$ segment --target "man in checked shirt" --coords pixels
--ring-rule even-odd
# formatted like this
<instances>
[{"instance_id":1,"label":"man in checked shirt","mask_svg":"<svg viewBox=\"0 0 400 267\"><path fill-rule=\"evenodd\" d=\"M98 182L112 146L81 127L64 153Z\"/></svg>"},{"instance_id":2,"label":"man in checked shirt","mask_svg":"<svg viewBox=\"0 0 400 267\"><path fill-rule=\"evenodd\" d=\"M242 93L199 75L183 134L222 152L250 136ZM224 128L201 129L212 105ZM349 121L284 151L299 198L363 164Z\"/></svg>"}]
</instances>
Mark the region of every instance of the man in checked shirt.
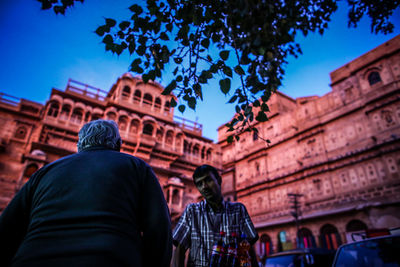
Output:
<instances>
[{"instance_id":1,"label":"man in checked shirt","mask_svg":"<svg viewBox=\"0 0 400 267\"><path fill-rule=\"evenodd\" d=\"M187 267L209 266L209 262L213 245L220 237L220 231L227 233L223 239L225 243L230 243L232 233L245 234L251 246L257 241L258 235L244 205L240 203L236 203L224 201L221 192L221 187L222 179L215 167L208 165L202 165L197 168L193 175L193 180L196 187L204 198L201 202L188 204L173 232L173 242L176 247L173 259L173 266L180 267L184 266L186 249L190 249ZM250 254L253 267L258 266L253 246L250 247Z\"/></svg>"}]
</instances>

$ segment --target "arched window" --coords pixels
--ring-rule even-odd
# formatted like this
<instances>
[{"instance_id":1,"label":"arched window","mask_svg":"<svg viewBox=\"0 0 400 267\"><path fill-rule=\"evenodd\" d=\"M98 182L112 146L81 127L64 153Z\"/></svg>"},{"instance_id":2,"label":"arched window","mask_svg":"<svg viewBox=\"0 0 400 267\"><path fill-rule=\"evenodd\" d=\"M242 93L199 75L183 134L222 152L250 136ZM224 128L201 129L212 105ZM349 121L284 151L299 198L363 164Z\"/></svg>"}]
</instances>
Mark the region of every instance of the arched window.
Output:
<instances>
[{"instance_id":1,"label":"arched window","mask_svg":"<svg viewBox=\"0 0 400 267\"><path fill-rule=\"evenodd\" d=\"M179 204L180 200L179 194L179 190L175 189L173 190L172 199L172 204Z\"/></svg>"},{"instance_id":2,"label":"arched window","mask_svg":"<svg viewBox=\"0 0 400 267\"><path fill-rule=\"evenodd\" d=\"M155 100L155 108L156 110L160 110L161 108L161 100L158 96Z\"/></svg>"},{"instance_id":3,"label":"arched window","mask_svg":"<svg viewBox=\"0 0 400 267\"><path fill-rule=\"evenodd\" d=\"M128 119L127 116L120 116L118 123L119 129L121 131L125 131L127 128L128 123Z\"/></svg>"},{"instance_id":4,"label":"arched window","mask_svg":"<svg viewBox=\"0 0 400 267\"><path fill-rule=\"evenodd\" d=\"M166 138L165 143L169 145L172 145L173 143L173 132L170 130L169 130L166 135Z\"/></svg>"},{"instance_id":5,"label":"arched window","mask_svg":"<svg viewBox=\"0 0 400 267\"><path fill-rule=\"evenodd\" d=\"M265 258L266 257L273 253L273 250L272 241L269 235L265 234L262 234L260 238L259 246L259 256L260 254L261 258Z\"/></svg>"},{"instance_id":6,"label":"arched window","mask_svg":"<svg viewBox=\"0 0 400 267\"><path fill-rule=\"evenodd\" d=\"M166 101L165 103L164 110L169 113L170 111L170 105L169 101Z\"/></svg>"},{"instance_id":7,"label":"arched window","mask_svg":"<svg viewBox=\"0 0 400 267\"><path fill-rule=\"evenodd\" d=\"M140 124L138 120L133 120L131 123L130 129L129 132L135 134L137 134L139 129L139 126Z\"/></svg>"},{"instance_id":8,"label":"arched window","mask_svg":"<svg viewBox=\"0 0 400 267\"><path fill-rule=\"evenodd\" d=\"M101 119L102 117L102 115L100 114L93 114L91 118L91 121Z\"/></svg>"},{"instance_id":9,"label":"arched window","mask_svg":"<svg viewBox=\"0 0 400 267\"><path fill-rule=\"evenodd\" d=\"M287 242L286 233L286 231L283 231L279 232L277 236L278 242L278 246L277 248L278 252L283 251L283 248Z\"/></svg>"},{"instance_id":10,"label":"arched window","mask_svg":"<svg viewBox=\"0 0 400 267\"><path fill-rule=\"evenodd\" d=\"M185 139L184 142L184 153L189 154L190 152L190 148L189 144Z\"/></svg>"},{"instance_id":11,"label":"arched window","mask_svg":"<svg viewBox=\"0 0 400 267\"><path fill-rule=\"evenodd\" d=\"M32 163L33 164L29 164L25 169L23 175L24 178L28 179L38 170L38 166L37 165Z\"/></svg>"},{"instance_id":12,"label":"arched window","mask_svg":"<svg viewBox=\"0 0 400 267\"><path fill-rule=\"evenodd\" d=\"M152 105L153 100L152 96L148 93L146 93L143 98L143 103L146 105L151 107Z\"/></svg>"},{"instance_id":13,"label":"arched window","mask_svg":"<svg viewBox=\"0 0 400 267\"><path fill-rule=\"evenodd\" d=\"M24 140L26 138L27 132L27 128L24 126L18 126L14 134L14 137L18 139Z\"/></svg>"},{"instance_id":14,"label":"arched window","mask_svg":"<svg viewBox=\"0 0 400 267\"><path fill-rule=\"evenodd\" d=\"M164 130L161 126L158 130L157 128L156 137L158 142L162 142L163 141L164 131Z\"/></svg>"},{"instance_id":15,"label":"arched window","mask_svg":"<svg viewBox=\"0 0 400 267\"><path fill-rule=\"evenodd\" d=\"M307 248L316 247L316 244L315 239L311 231L307 228L302 228L298 231L297 238L298 238L297 242L299 247L302 248Z\"/></svg>"},{"instance_id":16,"label":"arched window","mask_svg":"<svg viewBox=\"0 0 400 267\"><path fill-rule=\"evenodd\" d=\"M123 90L122 91L122 99L127 100L128 100L131 92L131 88L128 86L124 86Z\"/></svg>"},{"instance_id":17,"label":"arched window","mask_svg":"<svg viewBox=\"0 0 400 267\"><path fill-rule=\"evenodd\" d=\"M376 71L371 72L368 76L368 80L370 85L377 84L375 83L381 82L381 78L378 72Z\"/></svg>"},{"instance_id":18,"label":"arched window","mask_svg":"<svg viewBox=\"0 0 400 267\"><path fill-rule=\"evenodd\" d=\"M141 99L141 92L138 88L136 91L135 89L134 98L133 96L134 103L140 103Z\"/></svg>"},{"instance_id":19,"label":"arched window","mask_svg":"<svg viewBox=\"0 0 400 267\"><path fill-rule=\"evenodd\" d=\"M182 149L181 148L183 135L182 134L178 134L176 138L175 143L176 148Z\"/></svg>"},{"instance_id":20,"label":"arched window","mask_svg":"<svg viewBox=\"0 0 400 267\"><path fill-rule=\"evenodd\" d=\"M87 122L90 120L91 113L89 111L87 112L86 113L84 121Z\"/></svg>"},{"instance_id":21,"label":"arched window","mask_svg":"<svg viewBox=\"0 0 400 267\"><path fill-rule=\"evenodd\" d=\"M193 154L195 157L199 157L200 147L197 143L193 149Z\"/></svg>"},{"instance_id":22,"label":"arched window","mask_svg":"<svg viewBox=\"0 0 400 267\"><path fill-rule=\"evenodd\" d=\"M149 124L145 124L143 128L143 134L146 135L152 136L153 134L153 129L154 129L152 125L148 123Z\"/></svg>"},{"instance_id":23,"label":"arched window","mask_svg":"<svg viewBox=\"0 0 400 267\"><path fill-rule=\"evenodd\" d=\"M113 112L111 111L106 114L107 120L115 120L116 118L116 114Z\"/></svg>"},{"instance_id":24,"label":"arched window","mask_svg":"<svg viewBox=\"0 0 400 267\"><path fill-rule=\"evenodd\" d=\"M368 228L366 224L359 220L351 220L346 226L346 232L353 232L364 231Z\"/></svg>"},{"instance_id":25,"label":"arched window","mask_svg":"<svg viewBox=\"0 0 400 267\"><path fill-rule=\"evenodd\" d=\"M57 117L59 112L59 103L55 101L54 101L52 102L51 102L49 107L47 115L53 117Z\"/></svg>"},{"instance_id":26,"label":"arched window","mask_svg":"<svg viewBox=\"0 0 400 267\"><path fill-rule=\"evenodd\" d=\"M211 148L207 150L206 156L206 160L210 161L212 158L212 149Z\"/></svg>"},{"instance_id":27,"label":"arched window","mask_svg":"<svg viewBox=\"0 0 400 267\"><path fill-rule=\"evenodd\" d=\"M71 112L71 106L67 104L64 104L61 111L60 118L60 119L64 120L68 120L70 112Z\"/></svg>"},{"instance_id":28,"label":"arched window","mask_svg":"<svg viewBox=\"0 0 400 267\"><path fill-rule=\"evenodd\" d=\"M342 242L340 236L340 235L336 227L330 224L326 224L320 228L320 241L321 247L329 249L335 249L335 250L340 246Z\"/></svg>"},{"instance_id":29,"label":"arched window","mask_svg":"<svg viewBox=\"0 0 400 267\"><path fill-rule=\"evenodd\" d=\"M205 147L203 147L201 151L201 158L204 159L205 157Z\"/></svg>"},{"instance_id":30,"label":"arched window","mask_svg":"<svg viewBox=\"0 0 400 267\"><path fill-rule=\"evenodd\" d=\"M75 108L71 116L71 122L75 123L76 124L80 124L82 122L83 114L83 110L79 108Z\"/></svg>"}]
</instances>

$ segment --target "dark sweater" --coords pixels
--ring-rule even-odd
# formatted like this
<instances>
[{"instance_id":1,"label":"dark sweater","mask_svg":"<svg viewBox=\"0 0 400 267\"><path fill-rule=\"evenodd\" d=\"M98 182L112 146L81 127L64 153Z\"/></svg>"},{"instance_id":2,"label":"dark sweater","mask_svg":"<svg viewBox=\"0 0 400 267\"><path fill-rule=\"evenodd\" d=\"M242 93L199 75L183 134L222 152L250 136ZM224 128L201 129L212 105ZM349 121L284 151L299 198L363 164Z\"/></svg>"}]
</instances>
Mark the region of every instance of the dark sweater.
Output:
<instances>
[{"instance_id":1,"label":"dark sweater","mask_svg":"<svg viewBox=\"0 0 400 267\"><path fill-rule=\"evenodd\" d=\"M170 216L161 187L151 168L143 161L130 155L102 148L91 148L76 154L60 159L38 170L17 194L0 216L0 266L75 266L169 266L172 246Z\"/></svg>"}]
</instances>

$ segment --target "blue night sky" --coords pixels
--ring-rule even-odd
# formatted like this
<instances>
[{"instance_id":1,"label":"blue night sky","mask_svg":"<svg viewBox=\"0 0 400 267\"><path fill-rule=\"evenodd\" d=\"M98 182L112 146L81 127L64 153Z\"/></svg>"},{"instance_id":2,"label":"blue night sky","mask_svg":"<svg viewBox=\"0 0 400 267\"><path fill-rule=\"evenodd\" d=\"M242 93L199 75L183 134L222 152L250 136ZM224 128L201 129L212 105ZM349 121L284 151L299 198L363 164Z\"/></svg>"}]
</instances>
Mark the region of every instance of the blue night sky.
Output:
<instances>
[{"instance_id":1,"label":"blue night sky","mask_svg":"<svg viewBox=\"0 0 400 267\"><path fill-rule=\"evenodd\" d=\"M106 90L110 89L119 76L126 72L132 59L125 53L119 56L106 52L100 38L94 32L97 27L103 23L105 17L127 19L130 14L128 7L138 1L126 0L85 0L84 4L79 3L67 12L66 16L57 16L52 12L40 10L40 3L34 0L0 0L0 58L2 64L0 74L0 92L42 103L48 99L52 88L64 90L69 78ZM322 96L330 91L330 82L329 73L400 33L400 10L396 12L391 19L395 24L394 34L384 35L375 35L370 33L370 20L365 18L356 29L347 29L347 6L342 4L333 16L329 28L324 35L310 34L306 37L299 35L297 40L302 48L304 54L297 59L290 57L283 85L280 90L293 98L314 95ZM183 115L177 109L174 114L203 123L203 135L216 141L217 137L217 128L231 119L234 114L234 105L224 104L230 99L229 95L225 96L220 92L216 82L212 82L204 91L205 102L199 102L195 112L187 109ZM169 83L168 76L159 83L165 86Z\"/></svg>"}]
</instances>

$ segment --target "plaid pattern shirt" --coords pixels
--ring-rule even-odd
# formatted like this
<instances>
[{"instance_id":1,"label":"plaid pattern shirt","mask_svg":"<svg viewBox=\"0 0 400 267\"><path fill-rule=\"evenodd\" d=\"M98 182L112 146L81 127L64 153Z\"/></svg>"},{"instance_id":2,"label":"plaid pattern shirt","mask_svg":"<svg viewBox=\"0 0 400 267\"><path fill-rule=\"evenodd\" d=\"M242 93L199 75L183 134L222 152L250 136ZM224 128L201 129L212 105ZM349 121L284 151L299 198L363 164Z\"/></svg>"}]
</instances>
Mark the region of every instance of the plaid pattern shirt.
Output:
<instances>
[{"instance_id":1,"label":"plaid pattern shirt","mask_svg":"<svg viewBox=\"0 0 400 267\"><path fill-rule=\"evenodd\" d=\"M240 203L227 202L223 201L223 209L219 212L214 212L204 199L203 201L187 205L185 210L173 232L174 245L182 244L186 249L190 248L190 252L188 262L188 266L208 266L213 244L220 238L219 232L223 230L226 234L223 240L226 244L231 242L231 234L234 232L240 234L244 233L251 244L253 244L258 240L258 235L244 205Z\"/></svg>"}]
</instances>

